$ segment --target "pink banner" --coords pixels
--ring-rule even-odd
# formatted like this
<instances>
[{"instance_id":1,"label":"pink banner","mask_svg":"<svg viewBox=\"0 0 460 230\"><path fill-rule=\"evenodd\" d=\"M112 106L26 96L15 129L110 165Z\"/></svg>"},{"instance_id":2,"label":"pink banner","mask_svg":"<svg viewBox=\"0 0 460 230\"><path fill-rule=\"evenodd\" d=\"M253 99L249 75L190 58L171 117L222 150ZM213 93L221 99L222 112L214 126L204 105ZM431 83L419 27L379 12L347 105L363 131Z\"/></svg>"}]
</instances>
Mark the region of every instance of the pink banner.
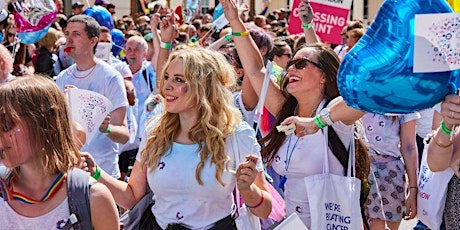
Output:
<instances>
[{"instance_id":1,"label":"pink banner","mask_svg":"<svg viewBox=\"0 0 460 230\"><path fill-rule=\"evenodd\" d=\"M314 28L317 34L322 42L327 42L337 44L341 44L341 38L340 34L342 30L346 25L348 17L350 10L346 8L342 8L324 4L312 2L310 0L310 4L314 12ZM289 21L289 29L290 34L296 34L303 33L303 30L301 26L301 21L298 15L298 6L302 0L294 0L293 5L293 12L290 16Z\"/></svg>"}]
</instances>

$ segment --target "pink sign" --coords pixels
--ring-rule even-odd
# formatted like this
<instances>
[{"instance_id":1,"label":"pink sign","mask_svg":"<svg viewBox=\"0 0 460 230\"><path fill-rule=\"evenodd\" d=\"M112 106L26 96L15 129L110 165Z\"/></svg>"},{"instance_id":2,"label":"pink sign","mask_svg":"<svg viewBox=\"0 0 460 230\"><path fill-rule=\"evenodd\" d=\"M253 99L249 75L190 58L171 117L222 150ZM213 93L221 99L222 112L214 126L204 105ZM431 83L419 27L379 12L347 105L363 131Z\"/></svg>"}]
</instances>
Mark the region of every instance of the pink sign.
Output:
<instances>
[{"instance_id":1,"label":"pink sign","mask_svg":"<svg viewBox=\"0 0 460 230\"><path fill-rule=\"evenodd\" d=\"M325 0L319 0L315 1L311 0L310 4L314 12L314 28L317 34L322 42L327 42L337 44L341 44L341 38L340 34L342 30L346 25L351 5L351 1L338 1L341 2L346 2L342 4L337 3L333 4L322 3L327 1ZM296 34L303 33L303 30L301 26L301 21L298 15L298 6L302 0L294 0L293 5L293 12L290 16L289 21L289 30L290 34Z\"/></svg>"}]
</instances>

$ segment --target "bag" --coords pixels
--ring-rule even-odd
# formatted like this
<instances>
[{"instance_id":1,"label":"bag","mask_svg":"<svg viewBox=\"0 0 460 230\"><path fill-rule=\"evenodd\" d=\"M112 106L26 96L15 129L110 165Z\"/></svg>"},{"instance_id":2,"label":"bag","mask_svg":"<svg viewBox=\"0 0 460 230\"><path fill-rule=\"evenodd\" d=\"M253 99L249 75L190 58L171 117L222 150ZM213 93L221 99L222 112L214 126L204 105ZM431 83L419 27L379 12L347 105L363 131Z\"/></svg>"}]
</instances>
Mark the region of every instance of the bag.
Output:
<instances>
[{"instance_id":1,"label":"bag","mask_svg":"<svg viewBox=\"0 0 460 230\"><path fill-rule=\"evenodd\" d=\"M431 229L435 230L439 230L443 219L443 214L447 193L448 184L454 173L450 167L443 171L439 172L431 172L427 163L427 153L428 145L425 145L420 166L420 171L418 181L417 208L417 218Z\"/></svg>"},{"instance_id":2,"label":"bag","mask_svg":"<svg viewBox=\"0 0 460 230\"><path fill-rule=\"evenodd\" d=\"M148 188L148 192L138 202L135 206L121 215L119 220L124 230L132 230L147 229L151 229L148 225L154 223L154 216L150 208L153 206L153 192Z\"/></svg>"},{"instance_id":3,"label":"bag","mask_svg":"<svg viewBox=\"0 0 460 230\"><path fill-rule=\"evenodd\" d=\"M241 200L239 190L236 186L235 193L236 206L237 214L238 214L235 219L235 222L238 230L259 230L261 229L260 220L259 218L250 212L249 208L247 208L245 204L241 204ZM232 147L236 166L237 168L240 163L240 158L238 146L236 137L235 133L233 133L232 138Z\"/></svg>"},{"instance_id":4,"label":"bag","mask_svg":"<svg viewBox=\"0 0 460 230\"><path fill-rule=\"evenodd\" d=\"M354 153L356 161L353 167L357 173L352 175L361 180L361 184L360 201L361 213L362 219L366 228L366 229L370 229L364 211L364 204L366 201L370 191L370 185L368 179L370 172L370 161L368 153L368 149L362 140L365 134L364 128L358 120L354 125L354 144L355 148ZM334 155L339 161L344 168L346 173L348 169L349 152L335 131L332 126L328 126L327 131L328 141L328 145ZM324 106L325 108L330 101L326 101Z\"/></svg>"},{"instance_id":5,"label":"bag","mask_svg":"<svg viewBox=\"0 0 460 230\"><path fill-rule=\"evenodd\" d=\"M90 197L89 193L91 185L89 182L89 174L83 170L76 168L74 168L68 172L67 177L67 191L69 210L70 216L69 220L63 229L72 229L79 230L92 229L91 213L90 202Z\"/></svg>"},{"instance_id":6,"label":"bag","mask_svg":"<svg viewBox=\"0 0 460 230\"><path fill-rule=\"evenodd\" d=\"M262 229L268 229L273 225L284 220L284 218L286 215L285 206L285 202L283 198L275 188L269 183L267 183L267 185L269 189L269 193L271 194L272 198L272 210L267 219L260 219Z\"/></svg>"},{"instance_id":7,"label":"bag","mask_svg":"<svg viewBox=\"0 0 460 230\"><path fill-rule=\"evenodd\" d=\"M311 218L311 225L310 230L339 229L363 229L363 224L359 202L361 182L358 178L351 176L356 174L354 167L350 166L355 164L355 157L353 153L349 158L348 165L347 176L336 175L329 173L329 164L327 154L327 132L324 137L325 148L324 173L316 175L310 176L304 178L310 208ZM349 151L354 152L354 140Z\"/></svg>"}]
</instances>

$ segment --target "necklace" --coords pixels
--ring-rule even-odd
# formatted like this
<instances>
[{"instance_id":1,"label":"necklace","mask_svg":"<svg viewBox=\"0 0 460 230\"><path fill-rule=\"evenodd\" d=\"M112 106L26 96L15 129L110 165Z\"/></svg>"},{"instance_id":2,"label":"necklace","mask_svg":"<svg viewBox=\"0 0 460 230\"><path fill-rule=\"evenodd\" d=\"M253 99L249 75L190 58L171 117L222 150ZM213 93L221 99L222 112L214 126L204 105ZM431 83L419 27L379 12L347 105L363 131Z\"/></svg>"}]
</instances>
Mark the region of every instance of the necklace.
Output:
<instances>
[{"instance_id":1,"label":"necklace","mask_svg":"<svg viewBox=\"0 0 460 230\"><path fill-rule=\"evenodd\" d=\"M75 69L71 70L73 71L70 71L71 74L74 78L83 79L89 76L94 70L97 64L96 64L89 70L91 71L87 70L83 71L78 71L76 66L75 65ZM85 76L77 76L78 74L78 72L80 72L84 74L85 71L89 71L89 73L84 75Z\"/></svg>"},{"instance_id":2,"label":"necklace","mask_svg":"<svg viewBox=\"0 0 460 230\"><path fill-rule=\"evenodd\" d=\"M292 137L293 134L292 133L289 137L289 140L286 152L286 158L285 169L285 173L289 171L288 170L292 156L293 152L295 149L297 144L300 139L300 138L297 139L294 145L291 150L292 151L289 151ZM284 184L286 183L287 179L286 175L283 175L280 182L278 187L284 190Z\"/></svg>"},{"instance_id":3,"label":"necklace","mask_svg":"<svg viewBox=\"0 0 460 230\"><path fill-rule=\"evenodd\" d=\"M26 204L36 204L47 200L53 196L61 188L65 181L66 177L65 173L60 172L51 184L50 186L40 200L36 200L28 197L26 195L16 192L12 191L11 186L12 182L14 178L14 175L10 176L5 180L2 177L0 180L0 186L1 192L0 197L2 197L4 201L16 200Z\"/></svg>"}]
</instances>

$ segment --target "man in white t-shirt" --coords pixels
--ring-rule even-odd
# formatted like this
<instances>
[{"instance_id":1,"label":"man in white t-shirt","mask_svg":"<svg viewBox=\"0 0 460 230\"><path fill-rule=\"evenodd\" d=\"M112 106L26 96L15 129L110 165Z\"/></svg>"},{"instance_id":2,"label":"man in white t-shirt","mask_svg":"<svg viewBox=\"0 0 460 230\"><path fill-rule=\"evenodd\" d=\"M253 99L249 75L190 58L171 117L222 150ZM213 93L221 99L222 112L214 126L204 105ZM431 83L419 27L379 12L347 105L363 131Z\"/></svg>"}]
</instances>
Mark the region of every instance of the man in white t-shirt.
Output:
<instances>
[{"instance_id":1,"label":"man in white t-shirt","mask_svg":"<svg viewBox=\"0 0 460 230\"><path fill-rule=\"evenodd\" d=\"M126 96L126 91L121 74L105 62L95 57L95 48L99 40L100 28L98 23L91 17L84 15L78 15L69 19L67 28L65 34L67 41L65 50L76 63L60 73L57 77L56 82L61 89L71 86L82 89L90 90L101 94L107 97L112 103L113 107L106 119L99 128L99 132L90 140L85 143L81 150L92 154L95 159L97 164L105 171L116 178L120 177L118 166L119 143L127 143L129 135L126 118L126 107L128 103Z\"/></svg>"}]
</instances>

